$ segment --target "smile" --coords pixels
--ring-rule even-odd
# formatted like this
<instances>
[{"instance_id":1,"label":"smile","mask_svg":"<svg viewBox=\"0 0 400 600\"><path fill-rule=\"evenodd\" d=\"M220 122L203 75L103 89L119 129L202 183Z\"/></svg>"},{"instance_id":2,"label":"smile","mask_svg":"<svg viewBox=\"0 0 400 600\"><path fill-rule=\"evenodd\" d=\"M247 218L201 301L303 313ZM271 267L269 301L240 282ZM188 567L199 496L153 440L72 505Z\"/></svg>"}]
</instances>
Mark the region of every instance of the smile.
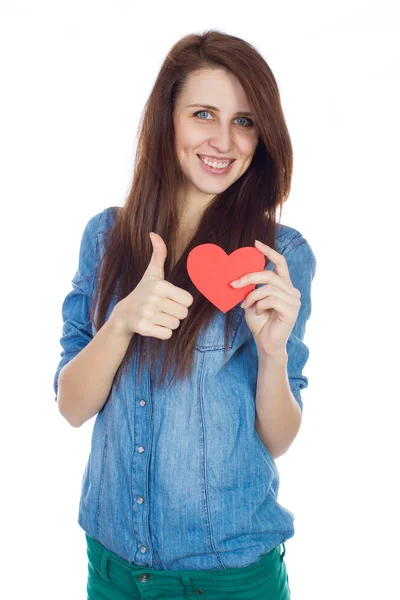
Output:
<instances>
[{"instance_id":1,"label":"smile","mask_svg":"<svg viewBox=\"0 0 400 600\"><path fill-rule=\"evenodd\" d=\"M215 174L220 175L227 173L230 169L232 164L233 164L234 160L230 162L227 166L220 168L217 166L215 167L205 163L206 162L203 161L208 159L203 159L198 155L197 155L203 168L206 172ZM216 161L212 164L218 164ZM222 161L219 164L225 164Z\"/></svg>"}]
</instances>

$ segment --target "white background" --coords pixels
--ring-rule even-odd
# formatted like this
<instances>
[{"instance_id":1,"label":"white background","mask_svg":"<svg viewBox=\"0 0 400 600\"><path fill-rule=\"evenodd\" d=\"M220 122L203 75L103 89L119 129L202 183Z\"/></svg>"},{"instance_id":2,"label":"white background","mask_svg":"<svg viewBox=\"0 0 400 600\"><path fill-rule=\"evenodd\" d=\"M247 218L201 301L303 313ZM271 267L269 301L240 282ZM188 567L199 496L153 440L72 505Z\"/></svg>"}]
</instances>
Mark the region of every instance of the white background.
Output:
<instances>
[{"instance_id":1,"label":"white background","mask_svg":"<svg viewBox=\"0 0 400 600\"><path fill-rule=\"evenodd\" d=\"M81 481L89 453L93 419L77 430L61 416L54 398L53 379L60 355L61 305L77 267L80 239L88 219L108 206L123 204L131 180L139 118L168 49L184 35L214 28L246 39L262 53L277 79L294 150L294 174L291 193L281 221L299 230L309 242L319 262L312 290L312 314L305 337L311 355L305 369L310 384L303 394L304 410L302 428L288 452L277 460L281 481L278 501L295 514L295 536L286 542L286 559L293 600L400 598L396 576L399 556L398 432L399 262L399 23L395 14L395 2L338 1L334 2L135 2L126 0L2 1L0 5L1 106L0 111L2 306L2 490L1 498L2 596L8 600L37 597L43 600L86 600L87 559L84 532L77 523Z\"/></svg>"}]
</instances>

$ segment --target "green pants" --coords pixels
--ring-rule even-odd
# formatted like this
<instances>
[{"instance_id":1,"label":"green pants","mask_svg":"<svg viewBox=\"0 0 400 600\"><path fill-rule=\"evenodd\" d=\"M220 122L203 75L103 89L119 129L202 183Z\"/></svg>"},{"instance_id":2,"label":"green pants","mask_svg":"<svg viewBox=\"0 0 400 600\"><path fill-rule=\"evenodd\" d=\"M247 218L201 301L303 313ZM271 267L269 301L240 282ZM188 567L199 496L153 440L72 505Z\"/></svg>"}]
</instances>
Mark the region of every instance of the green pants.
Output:
<instances>
[{"instance_id":1,"label":"green pants","mask_svg":"<svg viewBox=\"0 0 400 600\"><path fill-rule=\"evenodd\" d=\"M222 570L158 570L139 566L129 563L108 550L99 542L85 533L87 542L88 567L87 600L189 600L249 600L290 600L290 591L284 558L285 545L281 554L279 545L263 556L258 562L242 568L233 568Z\"/></svg>"}]
</instances>

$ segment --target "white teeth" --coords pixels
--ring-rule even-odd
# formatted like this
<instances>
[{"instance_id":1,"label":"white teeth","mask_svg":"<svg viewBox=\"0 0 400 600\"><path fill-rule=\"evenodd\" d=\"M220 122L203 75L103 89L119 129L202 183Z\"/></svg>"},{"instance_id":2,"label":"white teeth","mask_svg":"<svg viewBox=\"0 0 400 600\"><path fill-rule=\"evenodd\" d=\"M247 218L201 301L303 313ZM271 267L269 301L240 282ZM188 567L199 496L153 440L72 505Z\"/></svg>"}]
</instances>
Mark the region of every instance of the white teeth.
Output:
<instances>
[{"instance_id":1,"label":"white teeth","mask_svg":"<svg viewBox=\"0 0 400 600\"><path fill-rule=\"evenodd\" d=\"M206 164L214 168L221 168L219 169L225 168L229 165L231 161L228 161L224 163L214 161L212 162L209 160L200 156L200 159Z\"/></svg>"}]
</instances>

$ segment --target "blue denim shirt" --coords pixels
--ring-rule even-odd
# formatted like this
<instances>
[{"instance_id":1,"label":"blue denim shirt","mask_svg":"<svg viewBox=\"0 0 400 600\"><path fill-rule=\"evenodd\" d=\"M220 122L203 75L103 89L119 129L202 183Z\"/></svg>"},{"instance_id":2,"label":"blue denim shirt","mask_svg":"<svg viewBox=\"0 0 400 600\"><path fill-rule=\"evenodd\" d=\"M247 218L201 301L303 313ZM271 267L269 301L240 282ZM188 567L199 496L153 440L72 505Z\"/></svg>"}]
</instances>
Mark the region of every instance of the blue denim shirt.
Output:
<instances>
[{"instance_id":1,"label":"blue denim shirt","mask_svg":"<svg viewBox=\"0 0 400 600\"><path fill-rule=\"evenodd\" d=\"M225 341L225 314L219 311L206 329L201 330L197 341L194 371L186 382L155 389L146 368L135 392L136 357L129 378L123 379L118 393L113 385L106 403L96 417L92 434L90 455L83 475L78 520L79 525L91 536L122 558L137 565L167 570L224 569L246 566L259 560L262 555L294 535L294 514L278 502L279 475L275 461L255 430L255 402L258 362L254 341L239 303L234 310L233 333L228 343L227 367L223 368ZM95 269L105 249L107 233L115 222L110 207L90 219L84 230L80 248L78 269L72 280L72 289L65 298L62 307L61 357L54 380L56 399L59 371L90 342L96 331L89 317L89 305L97 282ZM306 323L311 313L311 284L316 268L316 258L310 246L298 230L279 224L276 249L285 256L293 284L301 293L301 309L287 344L289 387L302 410L301 390L307 387L309 379L302 373L310 352L303 341ZM116 301L116 295L109 308L108 317Z\"/></svg>"}]
</instances>

